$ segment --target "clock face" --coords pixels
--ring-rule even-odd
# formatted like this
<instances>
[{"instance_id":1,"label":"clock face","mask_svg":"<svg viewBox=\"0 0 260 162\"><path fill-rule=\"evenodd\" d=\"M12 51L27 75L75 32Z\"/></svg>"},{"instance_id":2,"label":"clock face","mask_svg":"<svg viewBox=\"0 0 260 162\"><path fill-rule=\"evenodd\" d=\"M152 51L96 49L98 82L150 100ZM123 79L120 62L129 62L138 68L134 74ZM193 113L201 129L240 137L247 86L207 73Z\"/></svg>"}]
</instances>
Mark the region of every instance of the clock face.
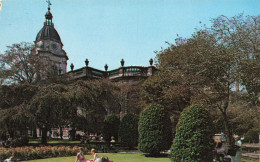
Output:
<instances>
[{"instance_id":1,"label":"clock face","mask_svg":"<svg viewBox=\"0 0 260 162\"><path fill-rule=\"evenodd\" d=\"M58 54L60 52L60 48L59 44L53 43L52 43L50 47L51 47L51 51L56 54Z\"/></svg>"},{"instance_id":2,"label":"clock face","mask_svg":"<svg viewBox=\"0 0 260 162\"><path fill-rule=\"evenodd\" d=\"M51 46L54 51L56 51L58 48L59 47L55 44L52 44Z\"/></svg>"}]
</instances>

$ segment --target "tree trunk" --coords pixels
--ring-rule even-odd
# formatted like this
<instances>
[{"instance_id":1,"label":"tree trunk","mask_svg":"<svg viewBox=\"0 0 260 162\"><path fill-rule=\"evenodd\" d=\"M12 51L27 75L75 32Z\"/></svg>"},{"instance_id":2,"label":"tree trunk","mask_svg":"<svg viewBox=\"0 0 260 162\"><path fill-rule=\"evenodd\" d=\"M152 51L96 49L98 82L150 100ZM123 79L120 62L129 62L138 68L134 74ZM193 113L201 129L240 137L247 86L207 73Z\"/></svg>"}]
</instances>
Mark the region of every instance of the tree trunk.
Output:
<instances>
[{"instance_id":1,"label":"tree trunk","mask_svg":"<svg viewBox=\"0 0 260 162\"><path fill-rule=\"evenodd\" d=\"M63 140L63 131L62 127L59 127L59 131L60 139Z\"/></svg>"},{"instance_id":2,"label":"tree trunk","mask_svg":"<svg viewBox=\"0 0 260 162\"><path fill-rule=\"evenodd\" d=\"M47 143L47 130L49 130L45 127L43 127L42 130L42 134L41 143L44 145L48 144Z\"/></svg>"},{"instance_id":3,"label":"tree trunk","mask_svg":"<svg viewBox=\"0 0 260 162\"><path fill-rule=\"evenodd\" d=\"M224 119L223 123L224 121L225 132L227 136L227 141L229 145L232 145L232 133L229 126L229 123L226 112L222 112L221 110L223 117L223 121Z\"/></svg>"},{"instance_id":4,"label":"tree trunk","mask_svg":"<svg viewBox=\"0 0 260 162\"><path fill-rule=\"evenodd\" d=\"M71 130L71 138L73 142L75 140L76 130L77 129L73 128Z\"/></svg>"},{"instance_id":5,"label":"tree trunk","mask_svg":"<svg viewBox=\"0 0 260 162\"><path fill-rule=\"evenodd\" d=\"M32 133L33 139L37 139L37 128L36 127L32 129Z\"/></svg>"}]
</instances>

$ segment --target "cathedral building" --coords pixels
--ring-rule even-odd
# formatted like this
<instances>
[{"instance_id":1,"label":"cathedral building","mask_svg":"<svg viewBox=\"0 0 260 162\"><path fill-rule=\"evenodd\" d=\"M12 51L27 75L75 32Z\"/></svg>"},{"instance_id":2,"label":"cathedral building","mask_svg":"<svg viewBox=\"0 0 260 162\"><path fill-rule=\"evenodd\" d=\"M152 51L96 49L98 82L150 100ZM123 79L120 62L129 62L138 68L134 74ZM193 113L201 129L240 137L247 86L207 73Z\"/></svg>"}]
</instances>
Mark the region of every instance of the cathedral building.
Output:
<instances>
[{"instance_id":1,"label":"cathedral building","mask_svg":"<svg viewBox=\"0 0 260 162\"><path fill-rule=\"evenodd\" d=\"M48 2L48 10L45 15L45 21L42 28L38 33L34 42L36 47L33 50L34 54L39 56L43 65L39 78L43 81L48 79L48 73L50 69L54 71L56 75L64 76L70 80L83 80L100 79L105 78L116 82L121 81L125 86L125 83L132 87L139 86L137 81L143 80L152 75L158 70L153 64L153 59L149 59L149 66L124 66L125 62L123 59L120 62L121 66L116 69L108 70L108 65L104 65L104 70L94 69L96 68L89 67L89 60L85 58L85 66L79 69L75 69L73 64L70 65L70 70L67 71L67 62L69 58L67 54L63 48L63 44L59 35L55 28L52 20L53 18L50 7L50 1L46 1ZM128 107L133 108L137 104L129 102L129 98L136 98L135 93L130 90L124 90L122 87L121 91L122 98L120 112L120 117L121 117L129 112ZM59 130L56 128L52 128L53 132L62 131L64 136L68 138L67 130L70 128L64 128L63 130ZM38 135L41 136L40 129ZM109 113L109 107L106 113Z\"/></svg>"}]
</instances>

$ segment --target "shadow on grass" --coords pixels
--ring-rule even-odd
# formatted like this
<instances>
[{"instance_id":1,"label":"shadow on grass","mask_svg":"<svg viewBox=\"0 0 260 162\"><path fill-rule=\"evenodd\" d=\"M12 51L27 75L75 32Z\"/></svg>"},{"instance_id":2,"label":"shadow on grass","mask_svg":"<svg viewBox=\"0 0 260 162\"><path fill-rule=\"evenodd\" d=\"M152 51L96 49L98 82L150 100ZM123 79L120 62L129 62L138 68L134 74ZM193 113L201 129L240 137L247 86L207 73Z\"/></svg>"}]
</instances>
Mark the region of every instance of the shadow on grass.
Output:
<instances>
[{"instance_id":1,"label":"shadow on grass","mask_svg":"<svg viewBox=\"0 0 260 162\"><path fill-rule=\"evenodd\" d=\"M164 154L160 153L162 154L144 154L145 157L160 158L169 158L169 154Z\"/></svg>"}]
</instances>

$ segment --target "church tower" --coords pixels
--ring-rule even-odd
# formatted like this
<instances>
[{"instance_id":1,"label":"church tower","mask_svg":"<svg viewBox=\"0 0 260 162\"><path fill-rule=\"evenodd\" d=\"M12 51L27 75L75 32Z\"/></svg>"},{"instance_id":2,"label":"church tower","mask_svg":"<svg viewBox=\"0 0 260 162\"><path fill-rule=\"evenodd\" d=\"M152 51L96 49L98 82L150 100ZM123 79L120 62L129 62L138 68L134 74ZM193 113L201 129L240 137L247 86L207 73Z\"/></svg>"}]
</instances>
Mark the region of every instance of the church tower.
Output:
<instances>
[{"instance_id":1,"label":"church tower","mask_svg":"<svg viewBox=\"0 0 260 162\"><path fill-rule=\"evenodd\" d=\"M50 4L51 6L50 0L46 2L48 2L48 10L45 16L46 21L45 19L44 25L40 31L38 33L36 37L35 44L35 53L40 56L42 62L43 62L44 66L50 68L55 69L57 75L63 74L67 72L67 62L68 58L66 53L63 49L63 46L62 42L58 33L54 27L52 20L53 17L51 12L50 11ZM46 74L42 74L40 79L46 79ZM46 67L45 70L47 69Z\"/></svg>"}]
</instances>

